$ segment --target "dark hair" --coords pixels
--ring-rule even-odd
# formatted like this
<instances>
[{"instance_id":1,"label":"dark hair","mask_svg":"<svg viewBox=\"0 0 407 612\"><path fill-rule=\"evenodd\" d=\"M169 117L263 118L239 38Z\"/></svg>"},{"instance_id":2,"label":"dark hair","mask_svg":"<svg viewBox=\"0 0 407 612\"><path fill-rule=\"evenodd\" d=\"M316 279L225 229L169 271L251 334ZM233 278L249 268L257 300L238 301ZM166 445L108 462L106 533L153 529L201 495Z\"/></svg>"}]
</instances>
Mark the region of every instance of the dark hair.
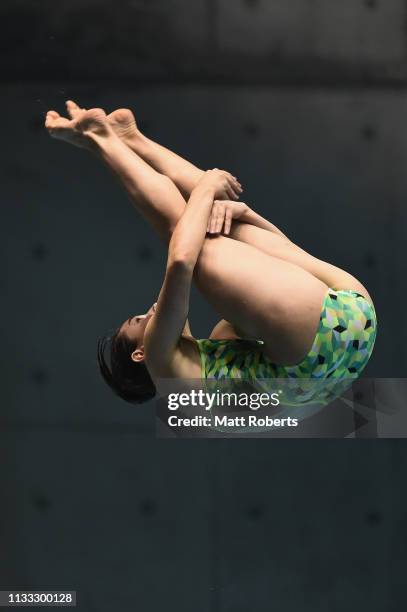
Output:
<instances>
[{"instance_id":1,"label":"dark hair","mask_svg":"<svg viewBox=\"0 0 407 612\"><path fill-rule=\"evenodd\" d=\"M156 388L149 374L147 367L143 362L137 363L131 359L131 355L136 347L136 343L129 341L119 328L112 336L104 336L98 340L97 351L97 358L101 374L105 381L114 392L117 395L126 401L135 404L139 404L147 401L153 398L156 394ZM110 368L105 357L105 353L107 345L110 345Z\"/></svg>"}]
</instances>

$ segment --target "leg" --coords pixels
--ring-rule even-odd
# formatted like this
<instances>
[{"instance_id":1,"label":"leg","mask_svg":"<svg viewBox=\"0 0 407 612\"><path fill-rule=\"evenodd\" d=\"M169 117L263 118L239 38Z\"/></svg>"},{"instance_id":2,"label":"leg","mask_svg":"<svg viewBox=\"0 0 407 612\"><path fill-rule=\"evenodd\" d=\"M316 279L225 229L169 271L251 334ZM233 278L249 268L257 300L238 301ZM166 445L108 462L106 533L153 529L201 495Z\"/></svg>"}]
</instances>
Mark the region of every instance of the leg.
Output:
<instances>
[{"instance_id":1,"label":"leg","mask_svg":"<svg viewBox=\"0 0 407 612\"><path fill-rule=\"evenodd\" d=\"M270 255L295 264L313 275L321 281L331 287L346 289L352 289L362 294L371 302L371 298L366 289L355 277L338 267L314 257L291 241L275 226L270 223L269 231L249 224L235 222L232 227L230 237L255 247ZM204 172L178 155L143 135L139 129L131 111L127 109L119 109L107 117L116 132L125 143L144 160L159 172L170 178L187 199Z\"/></svg>"},{"instance_id":2,"label":"leg","mask_svg":"<svg viewBox=\"0 0 407 612\"><path fill-rule=\"evenodd\" d=\"M284 241L280 236L251 226L242 225L243 229L257 230L260 234L251 238L262 247L257 249L244 241L245 234L235 240L222 236L206 241L195 271L194 278L204 295L223 318L228 320L246 335L264 339L266 352L274 362L287 365L300 361L311 347L319 322L322 302L327 289L331 285L318 278L316 269L309 271L295 263L309 257L309 265L317 266L319 262L288 241L286 245L286 259L269 253L273 248L275 254L281 252ZM103 158L117 174L130 194L137 207L154 226L162 229L162 235L167 241L186 204L173 182L154 171L115 136L100 144L100 152ZM249 296L246 287L252 287ZM270 236L276 241L271 245ZM260 238L266 241L260 245Z\"/></svg>"},{"instance_id":3,"label":"leg","mask_svg":"<svg viewBox=\"0 0 407 612\"><path fill-rule=\"evenodd\" d=\"M290 363L297 361L305 355L312 343L319 320L321 305L327 286L312 275L294 264L272 256L243 242L222 236L206 240L195 270L195 279L205 296L220 314L248 336L263 338L268 355L277 363ZM164 240L168 240L172 229L184 211L185 201L172 181L156 172L121 141L98 111L84 111L83 115L71 124L68 120L62 122L64 132L54 134L68 139L79 134L89 139L94 150L117 175L133 200L136 207L160 233ZM57 129L57 119L51 117L48 121L49 129Z\"/></svg>"},{"instance_id":4,"label":"leg","mask_svg":"<svg viewBox=\"0 0 407 612\"><path fill-rule=\"evenodd\" d=\"M134 206L158 233L164 242L168 243L172 232L183 212L186 203L178 189L170 179L157 172L122 142L113 131L107 136L100 138L96 135L92 135L95 152L113 172L117 176L129 195Z\"/></svg>"},{"instance_id":5,"label":"leg","mask_svg":"<svg viewBox=\"0 0 407 612\"><path fill-rule=\"evenodd\" d=\"M228 320L246 335L264 339L266 352L275 362L287 364L299 361L308 351L312 343L318 325L322 301L328 286L295 264L270 255L241 241L220 236L206 241L195 270L194 277L203 294L224 319ZM180 193L171 180L157 173L132 151L115 135L101 138L94 137L99 153L112 170L116 173L131 196L136 206L155 227L162 228L163 238L167 239L183 211L185 203Z\"/></svg>"},{"instance_id":6,"label":"leg","mask_svg":"<svg viewBox=\"0 0 407 612\"><path fill-rule=\"evenodd\" d=\"M370 303L372 303L372 299L364 286L351 274L340 268L313 256L289 240L282 237L276 234L251 225L235 222L232 229L231 236L235 239L255 247L267 254L292 263L302 268L330 287L338 289L352 289L365 296Z\"/></svg>"},{"instance_id":7,"label":"leg","mask_svg":"<svg viewBox=\"0 0 407 612\"><path fill-rule=\"evenodd\" d=\"M193 276L198 287L218 313L245 337L260 338L265 342L265 349L269 357L276 363L286 365L297 363L306 355L312 345L319 323L322 305L328 286L297 265L269 255L245 243L222 236L210 240L206 240Z\"/></svg>"},{"instance_id":8,"label":"leg","mask_svg":"<svg viewBox=\"0 0 407 612\"><path fill-rule=\"evenodd\" d=\"M222 236L206 240L195 270L194 278L200 290L221 316L229 321L246 335L264 339L268 355L277 363L295 362L305 355L312 343L319 320L322 301L328 286L294 263L273 256L240 240ZM96 139L100 154L106 163L114 170L131 196L135 204L154 225L164 227L166 239L184 210L185 202L180 193L171 180L159 174L145 163L135 152L130 150L115 134L107 139ZM273 233L262 230L267 235ZM250 294L246 287L251 287Z\"/></svg>"},{"instance_id":9,"label":"leg","mask_svg":"<svg viewBox=\"0 0 407 612\"><path fill-rule=\"evenodd\" d=\"M62 117L55 111L48 111L45 126L51 136L92 152L107 165L112 172L117 176L129 195L136 208L141 214L153 227L164 241L168 242L172 231L179 219L185 207L185 201L174 183L167 177L157 172L121 140L108 121L104 110L96 108L88 110L79 108L75 103L69 102L67 106L70 119Z\"/></svg>"},{"instance_id":10,"label":"leg","mask_svg":"<svg viewBox=\"0 0 407 612\"><path fill-rule=\"evenodd\" d=\"M98 154L112 171L116 174L128 193L135 207L157 232L164 242L168 243L172 232L182 214L185 207L185 201L179 191L171 180L155 171L132 151L118 138L114 135L109 139L105 139L98 144Z\"/></svg>"},{"instance_id":11,"label":"leg","mask_svg":"<svg viewBox=\"0 0 407 612\"><path fill-rule=\"evenodd\" d=\"M108 115L108 120L116 133L126 145L150 165L158 172L168 177L173 181L187 201L190 194L202 176L204 172L188 161L161 145L149 139L141 133L138 127L133 114L129 109L119 109Z\"/></svg>"},{"instance_id":12,"label":"leg","mask_svg":"<svg viewBox=\"0 0 407 612\"><path fill-rule=\"evenodd\" d=\"M133 113L127 109L119 109L107 116L107 120L116 134L136 155L140 163L140 157L158 172L170 178L187 198L192 190L201 178L203 171L173 152L144 136L138 128ZM332 265L315 258L286 238L278 228L270 224L270 232L252 225L235 222L232 227L230 236L235 239L251 245L274 257L278 257L302 267L328 285L346 288L364 289L362 285L351 275ZM73 115L80 108L70 101L68 108ZM175 218L179 218L181 209L178 203Z\"/></svg>"}]
</instances>

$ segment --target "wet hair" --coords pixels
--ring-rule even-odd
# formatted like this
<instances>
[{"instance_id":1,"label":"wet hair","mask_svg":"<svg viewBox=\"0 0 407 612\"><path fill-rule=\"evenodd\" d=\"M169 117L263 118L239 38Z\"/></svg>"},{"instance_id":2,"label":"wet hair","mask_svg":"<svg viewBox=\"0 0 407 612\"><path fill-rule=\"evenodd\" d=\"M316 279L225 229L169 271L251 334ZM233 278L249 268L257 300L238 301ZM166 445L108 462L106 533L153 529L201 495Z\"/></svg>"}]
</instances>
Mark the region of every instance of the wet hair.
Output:
<instances>
[{"instance_id":1,"label":"wet hair","mask_svg":"<svg viewBox=\"0 0 407 612\"><path fill-rule=\"evenodd\" d=\"M153 398L156 394L156 388L151 378L146 365L142 362L135 362L131 359L131 355L137 346L136 342L130 342L124 334L118 329L110 336L104 336L98 340L97 351L97 357L100 370L103 378L116 395L128 402L135 404L141 404ZM108 345L110 348L110 368L105 356Z\"/></svg>"}]
</instances>

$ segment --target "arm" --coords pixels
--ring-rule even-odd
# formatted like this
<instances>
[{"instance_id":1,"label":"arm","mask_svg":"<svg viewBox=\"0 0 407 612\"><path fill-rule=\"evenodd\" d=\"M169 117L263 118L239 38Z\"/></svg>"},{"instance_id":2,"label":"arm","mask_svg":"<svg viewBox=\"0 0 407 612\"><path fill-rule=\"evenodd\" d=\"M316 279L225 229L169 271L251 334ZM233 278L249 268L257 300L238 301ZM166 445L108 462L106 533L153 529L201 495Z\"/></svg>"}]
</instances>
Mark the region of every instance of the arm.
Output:
<instances>
[{"instance_id":1,"label":"arm","mask_svg":"<svg viewBox=\"0 0 407 612\"><path fill-rule=\"evenodd\" d=\"M189 308L190 291L194 269L205 239L208 220L213 204L214 198L225 196L227 192L232 194L238 183L227 173L215 170L208 172L191 194L189 202L175 228L170 241L165 279L157 301L157 305L155 314L147 328L144 341L145 345L147 366L154 376L164 376L174 371L174 365L178 347L187 319Z\"/></svg>"},{"instance_id":2,"label":"arm","mask_svg":"<svg viewBox=\"0 0 407 612\"><path fill-rule=\"evenodd\" d=\"M193 271L186 261L176 260L169 251L165 278L157 302L155 314L147 326L144 337L145 354L146 364L152 376L168 376L173 374L174 364L179 342L183 332L187 319L189 308L190 293Z\"/></svg>"}]
</instances>

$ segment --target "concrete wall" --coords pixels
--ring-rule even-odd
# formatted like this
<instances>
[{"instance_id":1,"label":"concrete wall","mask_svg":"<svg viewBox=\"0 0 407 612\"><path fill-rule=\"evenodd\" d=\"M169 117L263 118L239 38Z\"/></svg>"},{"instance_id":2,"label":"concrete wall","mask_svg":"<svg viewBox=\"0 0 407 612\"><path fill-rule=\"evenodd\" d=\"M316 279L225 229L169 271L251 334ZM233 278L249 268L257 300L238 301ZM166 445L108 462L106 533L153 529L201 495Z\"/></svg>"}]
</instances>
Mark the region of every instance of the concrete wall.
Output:
<instances>
[{"instance_id":1,"label":"concrete wall","mask_svg":"<svg viewBox=\"0 0 407 612\"><path fill-rule=\"evenodd\" d=\"M165 258L164 248L135 214L122 190L92 156L49 139L42 126L44 112L71 97L89 106L132 107L147 134L204 167L224 167L239 175L246 188L245 199L309 252L347 269L360 278L374 298L380 325L376 348L365 375L386 377L405 376L407 331L404 322L406 151L405 106L406 62L405 3L397 0L356 2L225 0L111 3L74 1L64 5L48 2L3 2L0 9L2 36L0 66L3 76L1 174L1 253L5 264L0 279L2 294L2 385L0 448L5 452L0 478L4 496L0 532L0 589L77 589L80 611L160 610L164 607L199 611L290 610L399 610L402 600L405 522L404 468L407 460L402 442L367 441L345 445L339 441L205 440L179 441L155 440L151 406L136 410L112 396L99 379L95 357L95 338L152 301L159 290ZM216 316L195 292L191 317L194 334L205 337Z\"/></svg>"}]
</instances>

